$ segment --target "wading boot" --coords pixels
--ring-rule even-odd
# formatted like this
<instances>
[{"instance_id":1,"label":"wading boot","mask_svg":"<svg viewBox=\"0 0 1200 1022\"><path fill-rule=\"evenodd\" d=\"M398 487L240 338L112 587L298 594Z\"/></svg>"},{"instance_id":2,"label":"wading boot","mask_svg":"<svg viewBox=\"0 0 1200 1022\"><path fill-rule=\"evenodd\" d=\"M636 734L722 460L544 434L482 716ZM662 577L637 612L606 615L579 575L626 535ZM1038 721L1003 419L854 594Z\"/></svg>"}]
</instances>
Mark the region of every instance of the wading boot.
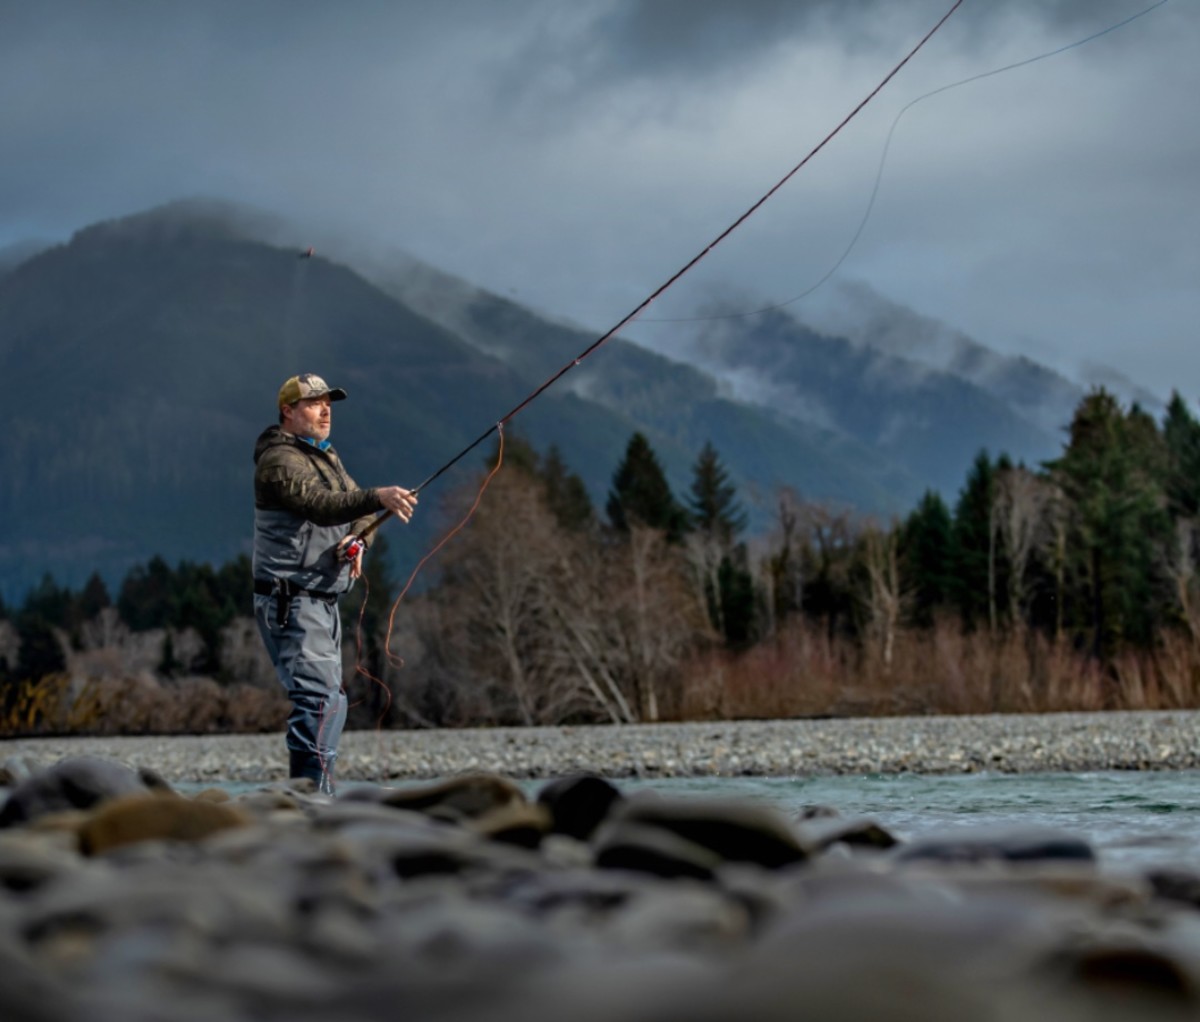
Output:
<instances>
[{"instance_id":1,"label":"wading boot","mask_svg":"<svg viewBox=\"0 0 1200 1022\"><path fill-rule=\"evenodd\" d=\"M330 757L323 765L319 757L305 751L289 750L289 773L291 778L308 778L314 782L318 792L331 796L335 795L334 777L335 757Z\"/></svg>"}]
</instances>

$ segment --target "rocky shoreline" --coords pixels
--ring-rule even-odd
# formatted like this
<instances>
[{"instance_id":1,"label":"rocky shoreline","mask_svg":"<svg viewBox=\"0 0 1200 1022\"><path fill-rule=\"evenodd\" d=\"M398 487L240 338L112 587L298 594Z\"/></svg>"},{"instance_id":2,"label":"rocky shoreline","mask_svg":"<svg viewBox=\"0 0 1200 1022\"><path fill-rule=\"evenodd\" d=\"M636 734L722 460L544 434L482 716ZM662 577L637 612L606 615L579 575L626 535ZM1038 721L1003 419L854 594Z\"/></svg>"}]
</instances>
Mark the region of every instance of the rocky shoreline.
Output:
<instances>
[{"instance_id":1,"label":"rocky shoreline","mask_svg":"<svg viewBox=\"0 0 1200 1022\"><path fill-rule=\"evenodd\" d=\"M475 770L517 778L550 778L586 770L606 777L801 776L828 774L909 773L940 774L985 771L1012 773L1113 770L1200 769L1200 711L1168 711L754 721L646 725L350 732L344 736L338 774L342 780L377 781L444 778ZM171 783L266 783L284 778L286 761L281 734L251 735L9 739L0 741L0 760L16 756L46 765L66 756L102 756L154 770Z\"/></svg>"},{"instance_id":2,"label":"rocky shoreline","mask_svg":"<svg viewBox=\"0 0 1200 1022\"><path fill-rule=\"evenodd\" d=\"M834 807L807 807L792 817L753 802L679 797L586 773L523 786L496 774L468 773L432 783L344 785L335 799L317 793L311 781L279 782L233 794L218 787L182 794L152 768L77 754L40 768L34 759L63 747L30 745L6 759L8 794L0 808L0 1018L32 1022L523 1022L759 1022L891 1020L895 1022L1164 1022L1200 1018L1200 869L1178 867L1106 874L1088 840L1058 830L958 828L905 842L870 819L840 816ZM1157 736L1182 722L1161 717L1126 721ZM716 731L749 742L766 732ZM919 732L918 745L945 732Z\"/></svg>"}]
</instances>

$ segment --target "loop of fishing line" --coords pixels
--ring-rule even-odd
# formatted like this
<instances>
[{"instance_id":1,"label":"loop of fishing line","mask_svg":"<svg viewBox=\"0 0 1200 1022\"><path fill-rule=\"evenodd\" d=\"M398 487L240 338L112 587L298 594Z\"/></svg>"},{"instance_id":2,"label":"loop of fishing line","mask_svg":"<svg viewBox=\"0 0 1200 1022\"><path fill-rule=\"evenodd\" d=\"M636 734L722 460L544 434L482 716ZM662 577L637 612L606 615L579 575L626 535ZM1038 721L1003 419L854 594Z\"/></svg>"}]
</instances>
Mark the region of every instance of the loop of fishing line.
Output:
<instances>
[{"instance_id":1,"label":"loop of fishing line","mask_svg":"<svg viewBox=\"0 0 1200 1022\"><path fill-rule=\"evenodd\" d=\"M445 533L442 537L422 558L414 568L402 589L390 608L382 646L386 662L398 670L404 668L404 659L391 649L396 614L401 603L410 590L423 567L469 524L476 513L489 486L503 465L504 453L504 427L502 421L496 423L494 429L498 437L496 463L489 471L477 493L471 506L462 519ZM386 682L374 675L363 666L363 625L369 590L369 582L364 574L364 596L358 615L356 633L356 659L355 672L384 689L387 698L377 718L377 731L381 726L392 700L392 694Z\"/></svg>"},{"instance_id":2,"label":"loop of fishing line","mask_svg":"<svg viewBox=\"0 0 1200 1022\"><path fill-rule=\"evenodd\" d=\"M538 386L509 411L414 488L412 493L420 493L494 433L499 437L496 463L486 476L469 511L417 564L390 610L383 646L385 658L392 666L403 667L403 659L390 650L396 612L423 567L456 535L470 522L479 506L487 489L503 463L504 427L570 370L575 368L613 337L640 317L645 310L680 280L749 219L802 169L874 99L925 45L965 1L955 1L934 25L863 99L818 143L794 166L709 243L607 331ZM366 670L361 663L362 637L361 632L366 603L365 597L359 613L358 646L360 658L355 671L387 689L387 685ZM393 514L384 510L358 536L364 540Z\"/></svg>"},{"instance_id":3,"label":"loop of fishing line","mask_svg":"<svg viewBox=\"0 0 1200 1022\"><path fill-rule=\"evenodd\" d=\"M643 322L668 323L709 322L742 319L785 308L813 294L837 273L861 238L872 213L878 197L886 163L895 131L905 113L920 102L950 90L1048 59L1084 45L1124 27L1164 5L1169 0L1158 0L1154 4L1122 20L1088 36L1044 53L984 72L938 87L911 100L898 111L886 136L873 186L863 214L849 242L830 268L808 288L790 298L751 310L703 315L672 317L646 317Z\"/></svg>"}]
</instances>

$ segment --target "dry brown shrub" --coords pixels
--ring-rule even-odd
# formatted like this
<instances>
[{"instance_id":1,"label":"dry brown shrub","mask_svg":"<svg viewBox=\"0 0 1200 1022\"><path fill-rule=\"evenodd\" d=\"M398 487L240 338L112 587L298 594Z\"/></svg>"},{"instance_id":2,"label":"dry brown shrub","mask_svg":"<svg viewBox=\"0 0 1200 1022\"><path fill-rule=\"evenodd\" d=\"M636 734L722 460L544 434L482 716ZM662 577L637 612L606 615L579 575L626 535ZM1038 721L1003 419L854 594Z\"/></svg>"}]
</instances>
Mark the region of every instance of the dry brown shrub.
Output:
<instances>
[{"instance_id":1,"label":"dry brown shrub","mask_svg":"<svg viewBox=\"0 0 1200 1022\"><path fill-rule=\"evenodd\" d=\"M278 731L284 727L290 710L290 704L281 686L268 688L242 683L237 683L220 689L224 707L224 720L226 729L241 733Z\"/></svg>"},{"instance_id":2,"label":"dry brown shrub","mask_svg":"<svg viewBox=\"0 0 1200 1022\"><path fill-rule=\"evenodd\" d=\"M941 620L930 630L905 630L896 634L889 662L870 645L865 650L847 636L830 637L821 626L796 618L785 623L775 637L740 655L715 649L692 659L680 701L683 719L796 717L818 715L966 714L1184 708L1200 705L1200 648L1184 633L1165 634L1154 652L1127 651L1106 665L1071 646L1070 641L1020 629L990 632L984 628L965 633L953 620Z\"/></svg>"},{"instance_id":3,"label":"dry brown shrub","mask_svg":"<svg viewBox=\"0 0 1200 1022\"><path fill-rule=\"evenodd\" d=\"M1155 662L1159 685L1159 699L1164 708L1187 708L1200 706L1200 643L1191 631L1167 630L1160 637L1155 653Z\"/></svg>"},{"instance_id":4,"label":"dry brown shrub","mask_svg":"<svg viewBox=\"0 0 1200 1022\"><path fill-rule=\"evenodd\" d=\"M282 689L266 689L244 684L222 686L208 678L192 677L163 681L147 674L118 677L95 677L75 686L75 694L68 699L73 683L65 676L54 686L42 686L43 700L47 705L51 692L57 693L56 712L40 730L94 735L209 733L278 730L286 720L289 705Z\"/></svg>"},{"instance_id":5,"label":"dry brown shrub","mask_svg":"<svg viewBox=\"0 0 1200 1022\"><path fill-rule=\"evenodd\" d=\"M798 619L784 626L776 636L737 656L725 650L713 650L693 658L683 672L685 680L680 698L680 715L685 719L762 719L831 713L834 706L850 707L860 699L849 680L855 675L855 663L846 661L849 654L857 661L857 654L850 645L830 638L823 627Z\"/></svg>"},{"instance_id":6,"label":"dry brown shrub","mask_svg":"<svg viewBox=\"0 0 1200 1022\"><path fill-rule=\"evenodd\" d=\"M161 692L159 729L171 733L210 733L225 730L226 701L221 687L212 679L205 677L185 677L164 682L160 687Z\"/></svg>"},{"instance_id":7,"label":"dry brown shrub","mask_svg":"<svg viewBox=\"0 0 1200 1022\"><path fill-rule=\"evenodd\" d=\"M26 679L10 683L4 693L3 716L0 720L0 733L6 736L13 736L63 732L71 701L72 680L68 674L60 673L37 679Z\"/></svg>"}]
</instances>

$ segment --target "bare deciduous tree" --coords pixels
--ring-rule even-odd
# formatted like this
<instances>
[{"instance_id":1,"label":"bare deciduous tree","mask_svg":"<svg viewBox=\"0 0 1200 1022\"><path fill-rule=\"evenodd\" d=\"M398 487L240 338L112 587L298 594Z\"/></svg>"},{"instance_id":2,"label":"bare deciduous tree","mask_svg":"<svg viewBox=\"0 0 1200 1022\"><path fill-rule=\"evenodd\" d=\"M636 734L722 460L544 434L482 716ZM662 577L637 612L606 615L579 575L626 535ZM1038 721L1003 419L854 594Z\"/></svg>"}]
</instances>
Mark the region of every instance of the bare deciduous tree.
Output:
<instances>
[{"instance_id":1,"label":"bare deciduous tree","mask_svg":"<svg viewBox=\"0 0 1200 1022\"><path fill-rule=\"evenodd\" d=\"M426 648L439 662L439 669L482 693L493 692L493 707L482 697L476 708L494 720L514 719L527 724L594 718L621 723L662 718L680 662L706 632L703 607L688 587L684 555L656 530L633 525L624 537L604 537L597 533L565 531L548 510L540 483L526 473L514 472L496 478L471 526L445 554L442 583L432 598L440 608L438 626L452 634L450 640L430 635Z\"/></svg>"},{"instance_id":2,"label":"bare deciduous tree","mask_svg":"<svg viewBox=\"0 0 1200 1022\"><path fill-rule=\"evenodd\" d=\"M866 632L868 639L880 656L885 673L891 670L896 637L903 609L903 598L898 562L898 534L895 528L885 531L872 525L864 531L862 538L863 560L867 583L862 598L866 615Z\"/></svg>"},{"instance_id":3,"label":"bare deciduous tree","mask_svg":"<svg viewBox=\"0 0 1200 1022\"><path fill-rule=\"evenodd\" d=\"M551 658L544 654L544 637L547 626L545 589L556 561L556 548L560 531L532 479L520 472L499 475L488 490L487 500L470 527L445 554L444 595L461 624L462 647L457 651L478 674L500 680L512 702L519 720L527 725L555 720L564 714L571 695L564 691Z\"/></svg>"},{"instance_id":4,"label":"bare deciduous tree","mask_svg":"<svg viewBox=\"0 0 1200 1022\"><path fill-rule=\"evenodd\" d=\"M991 511L992 539L998 538L1009 566L1006 598L1009 621L1014 626L1023 621L1029 598L1028 569L1030 557L1046 536L1052 533L1052 523L1047 515L1055 496L1053 485L1022 466L1005 468L997 474ZM990 577L994 586L994 555L990 560Z\"/></svg>"},{"instance_id":5,"label":"bare deciduous tree","mask_svg":"<svg viewBox=\"0 0 1200 1022\"><path fill-rule=\"evenodd\" d=\"M1200 642L1200 607L1196 607L1197 575L1196 569L1197 557L1197 526L1194 520L1187 518L1180 518L1175 521L1173 542L1168 544L1164 552L1165 561L1164 570L1166 577L1170 580L1181 617L1193 641Z\"/></svg>"}]
</instances>

